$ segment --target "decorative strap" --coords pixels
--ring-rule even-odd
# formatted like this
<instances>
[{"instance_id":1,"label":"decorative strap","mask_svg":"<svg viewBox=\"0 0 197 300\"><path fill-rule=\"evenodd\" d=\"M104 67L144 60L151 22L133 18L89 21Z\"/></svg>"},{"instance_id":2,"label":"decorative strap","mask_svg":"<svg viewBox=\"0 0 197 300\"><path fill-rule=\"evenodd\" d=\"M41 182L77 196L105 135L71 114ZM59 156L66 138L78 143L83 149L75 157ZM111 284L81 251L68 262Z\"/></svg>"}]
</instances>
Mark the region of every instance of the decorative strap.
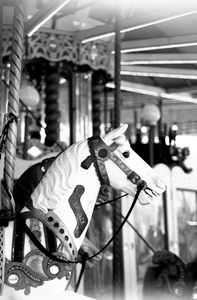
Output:
<instances>
[{"instance_id":1,"label":"decorative strap","mask_svg":"<svg viewBox=\"0 0 197 300\"><path fill-rule=\"evenodd\" d=\"M86 158L81 164L81 165L84 169L88 169L93 162L98 177L101 185L107 185L109 186L110 184L107 172L105 166L105 161L107 161L110 157L110 153L117 149L118 145L114 142L111 146L107 146L104 142L99 136L95 136L95 137L88 138L88 144L90 151L91 155Z\"/></svg>"},{"instance_id":2,"label":"decorative strap","mask_svg":"<svg viewBox=\"0 0 197 300\"><path fill-rule=\"evenodd\" d=\"M88 143L91 155L94 159L93 160L94 166L101 185L106 184L106 185L110 185L109 179L107 173L104 162L109 159L109 150L107 145L103 142L101 138L96 136L88 139Z\"/></svg>"},{"instance_id":3,"label":"decorative strap","mask_svg":"<svg viewBox=\"0 0 197 300\"><path fill-rule=\"evenodd\" d=\"M134 171L131 170L116 154L112 152L110 152L110 159L126 174L128 179L134 184L139 185L144 185L143 189L146 189L147 187L147 185L144 180L142 180L140 176Z\"/></svg>"},{"instance_id":4,"label":"decorative strap","mask_svg":"<svg viewBox=\"0 0 197 300\"><path fill-rule=\"evenodd\" d=\"M91 163L94 163L94 166L101 185L105 184L106 185L110 185L109 179L108 176L105 165L105 160L106 162L109 158L110 159L126 174L128 179L134 184L143 186L143 190L147 188L147 185L136 172L132 171L114 152L117 148L119 146L115 143L109 146L106 145L102 139L98 136L87 139L91 155L86 158L80 165L86 169L90 167Z\"/></svg>"},{"instance_id":5,"label":"decorative strap","mask_svg":"<svg viewBox=\"0 0 197 300\"><path fill-rule=\"evenodd\" d=\"M38 219L44 223L57 237L63 244L68 251L70 255L69 263L70 262L76 262L78 253L77 250L75 243L67 227L66 226L58 216L52 211L48 211L48 213L44 214L41 210L35 209L31 203L28 203L27 206L34 217ZM50 253L46 248L47 254L44 252L46 255L50 257ZM29 235L27 231L25 232ZM42 252L43 250L40 249ZM53 259L55 260L54 256Z\"/></svg>"}]
</instances>

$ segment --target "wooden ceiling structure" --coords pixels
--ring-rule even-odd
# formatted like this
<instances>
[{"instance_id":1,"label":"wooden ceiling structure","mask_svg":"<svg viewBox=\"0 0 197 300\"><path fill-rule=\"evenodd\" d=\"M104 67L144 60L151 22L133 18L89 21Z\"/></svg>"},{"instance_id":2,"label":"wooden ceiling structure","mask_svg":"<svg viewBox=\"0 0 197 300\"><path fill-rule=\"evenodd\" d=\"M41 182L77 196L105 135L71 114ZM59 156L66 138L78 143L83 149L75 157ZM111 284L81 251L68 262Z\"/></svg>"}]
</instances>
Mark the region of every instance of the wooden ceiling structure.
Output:
<instances>
[{"instance_id":1,"label":"wooden ceiling structure","mask_svg":"<svg viewBox=\"0 0 197 300\"><path fill-rule=\"evenodd\" d=\"M144 103L162 103L162 114L163 122L170 124L177 123L181 128L181 133L197 134L197 19L197 0L167 0L163 1L153 0L121 0L121 77L122 99L122 118L125 122L129 122L133 111L139 111ZM82 43L100 43L106 45L113 65L115 26L115 0L71 0L66 2L61 0L26 0L25 29L25 35L28 35L32 28L52 12L59 4L63 7L41 27L59 32L65 32L72 35L74 39ZM10 26L13 21L13 0L4 0L3 7L3 26ZM113 93L109 88L108 99L109 108L113 106Z\"/></svg>"}]
</instances>

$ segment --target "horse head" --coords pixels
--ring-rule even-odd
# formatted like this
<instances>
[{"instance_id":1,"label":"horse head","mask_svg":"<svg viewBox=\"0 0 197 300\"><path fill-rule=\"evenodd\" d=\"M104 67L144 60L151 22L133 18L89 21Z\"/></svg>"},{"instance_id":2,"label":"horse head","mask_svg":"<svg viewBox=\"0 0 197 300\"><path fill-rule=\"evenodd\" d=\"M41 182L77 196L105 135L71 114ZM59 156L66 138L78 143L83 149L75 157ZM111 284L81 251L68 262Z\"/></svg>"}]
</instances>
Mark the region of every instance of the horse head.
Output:
<instances>
[{"instance_id":1,"label":"horse head","mask_svg":"<svg viewBox=\"0 0 197 300\"><path fill-rule=\"evenodd\" d=\"M109 132L103 137L93 137L83 141L77 142L62 153L55 159L40 182L31 195L32 203L29 207L40 220L50 228L60 240L66 250L66 256L69 252L68 261L77 261L77 253L82 243L89 225L98 195L101 186L106 184L117 190L125 192L134 197L140 186L141 192L139 195L139 200L141 204L145 204L149 203L157 196L164 192L165 188L165 183L143 159L138 156L131 148L129 142L124 135L128 125L126 124Z\"/></svg>"},{"instance_id":2,"label":"horse head","mask_svg":"<svg viewBox=\"0 0 197 300\"><path fill-rule=\"evenodd\" d=\"M113 145L114 150L113 149L109 151L108 156L111 159L106 159L105 163L110 183L113 188L127 193L132 196L135 196L137 189L138 185L142 183L143 180L146 184L139 196L139 200L141 204L148 204L159 195L165 191L165 183L161 177L157 175L155 171L138 155L133 151L128 140L127 141L124 135L123 135L127 129L128 125L124 123L124 125L118 128L111 131L103 137L103 140L106 145L110 147Z\"/></svg>"}]
</instances>

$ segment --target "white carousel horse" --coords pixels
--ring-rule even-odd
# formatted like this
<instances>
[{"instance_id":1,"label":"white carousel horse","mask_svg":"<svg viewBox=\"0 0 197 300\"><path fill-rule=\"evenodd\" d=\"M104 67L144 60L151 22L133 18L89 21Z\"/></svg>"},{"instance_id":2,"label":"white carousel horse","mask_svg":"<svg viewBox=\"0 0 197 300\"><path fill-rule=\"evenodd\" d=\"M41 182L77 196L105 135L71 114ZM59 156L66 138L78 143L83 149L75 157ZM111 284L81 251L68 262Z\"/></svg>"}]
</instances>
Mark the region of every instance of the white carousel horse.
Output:
<instances>
[{"instance_id":1,"label":"white carousel horse","mask_svg":"<svg viewBox=\"0 0 197 300\"><path fill-rule=\"evenodd\" d=\"M53 162L39 183L35 188L28 199L18 213L19 221L14 226L14 235L11 228L6 228L6 256L7 260L5 272L5 280L3 300L15 300L32 299L40 300L44 298L51 299L78 299L76 294L65 291L69 284L73 265L78 261L78 252L84 240L92 215L101 185L109 185L113 188L135 196L137 190L142 188L138 198L141 204L148 204L165 190L165 184L161 177L132 150L129 143L123 135L127 128L127 124L124 125L106 134L103 138L95 137L85 140L76 143L60 154ZM43 246L53 253L49 258L45 253L32 243L27 235L21 234L26 224L31 229ZM49 229L56 242L51 242L45 231ZM11 244L13 234L15 238Z\"/></svg>"}]
</instances>

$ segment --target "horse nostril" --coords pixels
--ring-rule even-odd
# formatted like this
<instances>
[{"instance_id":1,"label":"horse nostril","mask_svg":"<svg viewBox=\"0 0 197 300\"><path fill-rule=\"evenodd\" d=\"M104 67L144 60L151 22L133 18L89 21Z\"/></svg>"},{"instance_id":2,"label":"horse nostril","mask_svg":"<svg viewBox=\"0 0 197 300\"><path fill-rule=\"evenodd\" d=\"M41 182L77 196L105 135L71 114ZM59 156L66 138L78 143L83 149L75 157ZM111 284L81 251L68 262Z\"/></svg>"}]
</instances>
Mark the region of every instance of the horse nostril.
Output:
<instances>
[{"instance_id":1,"label":"horse nostril","mask_svg":"<svg viewBox=\"0 0 197 300\"><path fill-rule=\"evenodd\" d=\"M161 178L158 178L157 183L158 186L165 191L166 189L166 185L165 181Z\"/></svg>"}]
</instances>

